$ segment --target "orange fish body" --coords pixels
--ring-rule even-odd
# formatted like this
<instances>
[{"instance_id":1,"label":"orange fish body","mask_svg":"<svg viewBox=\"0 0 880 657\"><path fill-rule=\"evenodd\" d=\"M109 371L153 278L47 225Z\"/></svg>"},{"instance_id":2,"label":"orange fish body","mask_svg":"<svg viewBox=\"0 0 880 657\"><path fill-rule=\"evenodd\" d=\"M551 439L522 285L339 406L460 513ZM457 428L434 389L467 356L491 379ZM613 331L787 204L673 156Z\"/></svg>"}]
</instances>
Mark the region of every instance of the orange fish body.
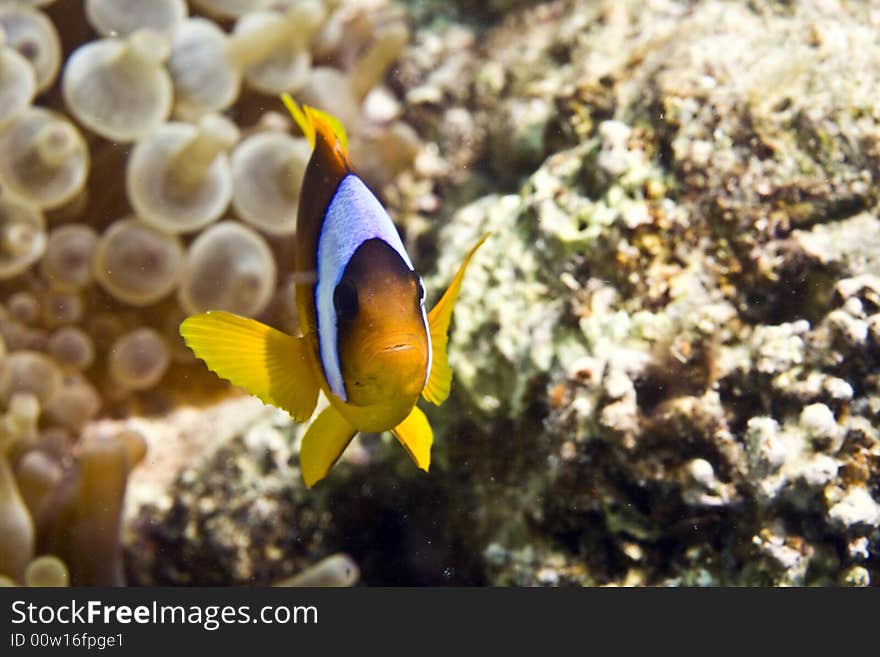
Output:
<instances>
[{"instance_id":1,"label":"orange fish body","mask_svg":"<svg viewBox=\"0 0 880 657\"><path fill-rule=\"evenodd\" d=\"M433 437L429 422L416 403L420 395L439 406L448 396L452 377L446 358L447 330L466 266L485 237L469 252L449 288L431 312L425 312L425 290L386 211L350 166L345 131L335 117L310 107L301 108L285 95L284 102L314 149L304 176L298 214L295 259L297 305L302 337L290 336L254 320L215 310L185 319L180 330L188 345L213 371L270 404L283 408L297 421L308 421L315 409L319 388L331 403L310 425L300 447L300 464L305 483L310 487L324 477L357 432L392 431L420 469L428 471Z\"/></svg>"}]
</instances>

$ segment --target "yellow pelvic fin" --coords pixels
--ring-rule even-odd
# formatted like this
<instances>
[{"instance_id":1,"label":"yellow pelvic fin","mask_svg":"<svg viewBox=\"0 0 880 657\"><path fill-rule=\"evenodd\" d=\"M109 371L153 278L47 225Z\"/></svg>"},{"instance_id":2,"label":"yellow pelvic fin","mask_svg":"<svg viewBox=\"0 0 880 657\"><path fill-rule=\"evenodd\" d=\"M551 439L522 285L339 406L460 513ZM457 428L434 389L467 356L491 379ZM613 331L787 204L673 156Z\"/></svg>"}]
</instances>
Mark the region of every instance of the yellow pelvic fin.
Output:
<instances>
[{"instance_id":1,"label":"yellow pelvic fin","mask_svg":"<svg viewBox=\"0 0 880 657\"><path fill-rule=\"evenodd\" d=\"M305 485L310 488L317 482L323 479L339 458L358 430L346 420L333 405L323 410L311 424L303 437L300 449L300 466Z\"/></svg>"},{"instance_id":2,"label":"yellow pelvic fin","mask_svg":"<svg viewBox=\"0 0 880 657\"><path fill-rule=\"evenodd\" d=\"M422 395L428 401L436 405L442 404L447 398L451 389L452 374L447 357L448 331L454 305L459 294L465 271L477 249L484 243L491 233L486 233L472 248L463 261L451 284L438 302L428 314L428 320L432 345L432 365L430 374Z\"/></svg>"},{"instance_id":3,"label":"yellow pelvic fin","mask_svg":"<svg viewBox=\"0 0 880 657\"><path fill-rule=\"evenodd\" d=\"M314 147L316 138L316 132L321 132L328 143L332 145L335 138L341 145L347 159L348 141L346 132L341 120L329 113L307 105L299 106L288 93L283 93L280 98L312 147Z\"/></svg>"},{"instance_id":4,"label":"yellow pelvic fin","mask_svg":"<svg viewBox=\"0 0 880 657\"><path fill-rule=\"evenodd\" d=\"M180 326L180 333L197 357L204 360L209 369L267 403L285 409L297 422L303 422L311 416L316 405L319 385L308 363L305 341L281 332L257 321L226 312L214 311L188 317Z\"/></svg>"},{"instance_id":5,"label":"yellow pelvic fin","mask_svg":"<svg viewBox=\"0 0 880 657\"><path fill-rule=\"evenodd\" d=\"M430 464L430 452L433 441L433 432L425 414L415 405L407 418L392 430L393 434L405 448L416 465L424 471L428 471Z\"/></svg>"}]
</instances>

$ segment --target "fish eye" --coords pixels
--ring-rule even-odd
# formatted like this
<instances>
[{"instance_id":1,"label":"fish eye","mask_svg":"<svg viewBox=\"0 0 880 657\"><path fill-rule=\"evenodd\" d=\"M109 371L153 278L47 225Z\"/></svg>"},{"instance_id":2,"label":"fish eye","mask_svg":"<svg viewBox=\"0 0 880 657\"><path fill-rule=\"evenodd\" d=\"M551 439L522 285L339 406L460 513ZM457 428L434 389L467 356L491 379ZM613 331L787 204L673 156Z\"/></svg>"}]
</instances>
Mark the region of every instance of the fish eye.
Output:
<instances>
[{"instance_id":1,"label":"fish eye","mask_svg":"<svg viewBox=\"0 0 880 657\"><path fill-rule=\"evenodd\" d=\"M349 279L344 279L335 287L333 300L338 319L350 319L356 316L359 310L357 291L353 283Z\"/></svg>"}]
</instances>

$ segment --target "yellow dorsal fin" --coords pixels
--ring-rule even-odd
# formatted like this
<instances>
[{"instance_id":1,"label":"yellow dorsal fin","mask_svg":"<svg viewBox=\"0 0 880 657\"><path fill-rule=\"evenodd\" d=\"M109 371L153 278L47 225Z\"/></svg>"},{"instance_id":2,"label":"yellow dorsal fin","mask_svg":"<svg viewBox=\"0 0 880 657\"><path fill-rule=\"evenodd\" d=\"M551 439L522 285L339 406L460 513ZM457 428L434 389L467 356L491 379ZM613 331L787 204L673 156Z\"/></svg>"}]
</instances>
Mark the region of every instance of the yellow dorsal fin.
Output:
<instances>
[{"instance_id":1,"label":"yellow dorsal fin","mask_svg":"<svg viewBox=\"0 0 880 657\"><path fill-rule=\"evenodd\" d=\"M311 416L316 405L319 386L309 365L304 339L288 335L252 319L221 311L214 311L186 318L180 327L180 333L197 357L204 360L209 369L267 403L285 409L296 421L303 422Z\"/></svg>"},{"instance_id":2,"label":"yellow dorsal fin","mask_svg":"<svg viewBox=\"0 0 880 657\"><path fill-rule=\"evenodd\" d=\"M425 399L433 404L440 405L448 396L450 391L452 376L447 357L448 330L452 315L454 305L459 293L465 271L471 259L477 250L492 233L486 233L472 248L462 263L452 282L444 294L428 315L428 320L432 344L432 365L429 377L422 394Z\"/></svg>"},{"instance_id":3,"label":"yellow dorsal fin","mask_svg":"<svg viewBox=\"0 0 880 657\"><path fill-rule=\"evenodd\" d=\"M285 93L281 95L282 101L313 148L316 140L316 133L321 133L328 144L333 145L336 140L341 145L343 153L347 160L348 146L348 141L345 129L341 121L329 113L307 105L299 106L289 94Z\"/></svg>"},{"instance_id":4,"label":"yellow dorsal fin","mask_svg":"<svg viewBox=\"0 0 880 657\"><path fill-rule=\"evenodd\" d=\"M433 440L433 432L425 414L415 405L407 418L392 430L393 434L405 448L416 465L421 469L428 472L430 464L430 453Z\"/></svg>"},{"instance_id":5,"label":"yellow dorsal fin","mask_svg":"<svg viewBox=\"0 0 880 657\"><path fill-rule=\"evenodd\" d=\"M310 488L317 482L323 479L339 458L358 430L346 420L334 406L329 406L322 411L309 427L301 442L299 458L301 471L305 485Z\"/></svg>"}]
</instances>

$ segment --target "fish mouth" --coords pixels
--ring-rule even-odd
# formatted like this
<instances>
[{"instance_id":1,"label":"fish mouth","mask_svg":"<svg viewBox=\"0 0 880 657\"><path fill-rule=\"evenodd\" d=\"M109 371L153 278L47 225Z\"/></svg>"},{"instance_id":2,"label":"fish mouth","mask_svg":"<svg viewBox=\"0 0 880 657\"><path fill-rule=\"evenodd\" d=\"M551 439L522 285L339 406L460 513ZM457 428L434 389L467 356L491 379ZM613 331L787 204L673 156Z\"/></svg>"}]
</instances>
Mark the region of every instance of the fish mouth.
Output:
<instances>
[{"instance_id":1,"label":"fish mouth","mask_svg":"<svg viewBox=\"0 0 880 657\"><path fill-rule=\"evenodd\" d=\"M415 346L409 343L400 343L393 345L389 346L382 349L382 352L402 352L416 349Z\"/></svg>"},{"instance_id":2,"label":"fish mouth","mask_svg":"<svg viewBox=\"0 0 880 657\"><path fill-rule=\"evenodd\" d=\"M417 350L420 344L419 336L407 331L394 332L384 335L379 343L375 345L377 349L375 353L379 353L391 355L406 354L409 352Z\"/></svg>"}]
</instances>

